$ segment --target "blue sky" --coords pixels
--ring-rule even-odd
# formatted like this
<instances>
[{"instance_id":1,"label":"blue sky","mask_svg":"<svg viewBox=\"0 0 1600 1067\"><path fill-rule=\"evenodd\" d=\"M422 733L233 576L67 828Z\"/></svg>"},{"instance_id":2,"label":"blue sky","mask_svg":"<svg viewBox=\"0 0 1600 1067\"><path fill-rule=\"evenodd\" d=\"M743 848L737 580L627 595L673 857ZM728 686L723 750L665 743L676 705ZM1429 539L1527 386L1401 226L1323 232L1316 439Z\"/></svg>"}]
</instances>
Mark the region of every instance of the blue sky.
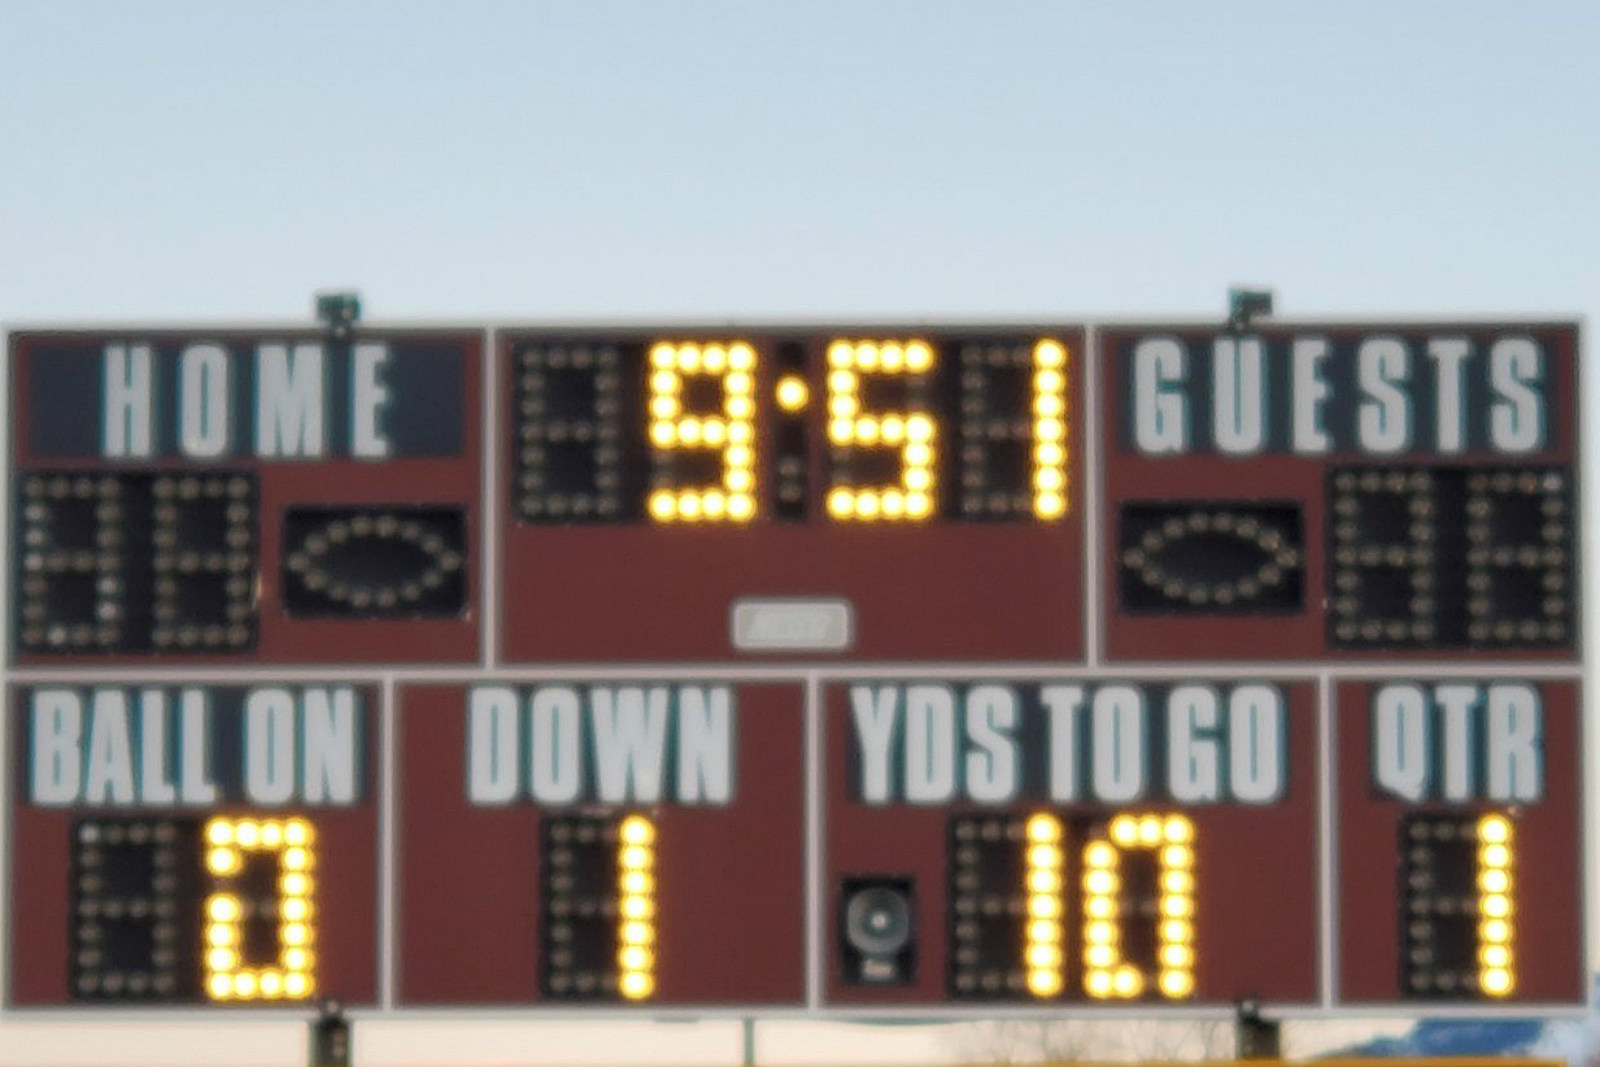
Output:
<instances>
[{"instance_id":1,"label":"blue sky","mask_svg":"<svg viewBox=\"0 0 1600 1067\"><path fill-rule=\"evenodd\" d=\"M1584 2L1468 3L842 3L278 4L272 5L8 3L0 22L0 319L304 317L315 287L353 285L366 295L369 318L601 316L754 317L1218 314L1231 282L1275 285L1283 314L1590 312L1600 294L1600 105L1600 7Z\"/></svg>"}]
</instances>

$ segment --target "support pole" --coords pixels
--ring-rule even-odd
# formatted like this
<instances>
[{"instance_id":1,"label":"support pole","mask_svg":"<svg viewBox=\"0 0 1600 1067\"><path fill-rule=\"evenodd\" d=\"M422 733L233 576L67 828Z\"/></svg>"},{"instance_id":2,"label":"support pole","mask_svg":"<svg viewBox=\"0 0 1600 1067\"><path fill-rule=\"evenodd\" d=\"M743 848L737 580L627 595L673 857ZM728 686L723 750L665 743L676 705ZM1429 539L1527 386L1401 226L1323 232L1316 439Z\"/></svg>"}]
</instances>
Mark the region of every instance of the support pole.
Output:
<instances>
[{"instance_id":1,"label":"support pole","mask_svg":"<svg viewBox=\"0 0 1600 1067\"><path fill-rule=\"evenodd\" d=\"M352 1025L343 1013L341 1004L337 1001L323 1001L319 1007L319 1015L310 1023L309 1067L352 1067Z\"/></svg>"},{"instance_id":2,"label":"support pole","mask_svg":"<svg viewBox=\"0 0 1600 1067\"><path fill-rule=\"evenodd\" d=\"M1237 1002L1235 1015L1236 1035L1236 1057L1241 1060L1273 1060L1281 1058L1281 1027L1278 1021L1264 1018L1261 1014L1259 1001L1253 997L1247 997Z\"/></svg>"}]
</instances>

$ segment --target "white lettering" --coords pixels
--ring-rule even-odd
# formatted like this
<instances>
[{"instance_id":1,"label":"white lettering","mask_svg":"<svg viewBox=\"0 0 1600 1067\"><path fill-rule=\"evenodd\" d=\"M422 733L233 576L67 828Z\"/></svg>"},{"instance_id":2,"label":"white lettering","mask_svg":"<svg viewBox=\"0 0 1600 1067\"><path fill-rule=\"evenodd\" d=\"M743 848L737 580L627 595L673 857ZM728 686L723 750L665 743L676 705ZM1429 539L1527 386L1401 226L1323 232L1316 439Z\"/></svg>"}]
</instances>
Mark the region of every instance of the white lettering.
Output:
<instances>
[{"instance_id":1,"label":"white lettering","mask_svg":"<svg viewBox=\"0 0 1600 1067\"><path fill-rule=\"evenodd\" d=\"M323 346L315 341L294 344L270 343L261 345L258 354L257 381L256 453L263 458L321 458L326 450L323 416Z\"/></svg>"},{"instance_id":2,"label":"white lettering","mask_svg":"<svg viewBox=\"0 0 1600 1067\"><path fill-rule=\"evenodd\" d=\"M109 458L149 458L152 453L152 357L150 344L107 344L104 352L103 413L102 453Z\"/></svg>"},{"instance_id":3,"label":"white lettering","mask_svg":"<svg viewBox=\"0 0 1600 1067\"><path fill-rule=\"evenodd\" d=\"M1012 735L1018 724L1019 712L1016 694L1008 687L987 685L974 687L968 695L965 713L967 735L973 746L965 756L965 779L967 796L974 801L996 803L1012 800L1019 791L1019 761L1016 743Z\"/></svg>"},{"instance_id":4,"label":"white lettering","mask_svg":"<svg viewBox=\"0 0 1600 1067\"><path fill-rule=\"evenodd\" d=\"M1141 340L1134 353L1135 389L1134 405L1135 427L1135 442L1140 451L1150 454L1183 453L1189 446L1186 403L1182 390L1170 387L1186 378L1186 354L1180 342L1173 338L1158 337Z\"/></svg>"},{"instance_id":5,"label":"white lettering","mask_svg":"<svg viewBox=\"0 0 1600 1067\"><path fill-rule=\"evenodd\" d=\"M1387 685L1375 696L1373 729L1375 733L1374 776L1378 784L1392 793L1414 802L1422 799L1427 791L1429 772L1427 701L1423 691L1415 685Z\"/></svg>"},{"instance_id":6,"label":"white lettering","mask_svg":"<svg viewBox=\"0 0 1600 1067\"><path fill-rule=\"evenodd\" d=\"M678 691L679 726L677 772L677 799L683 803L729 803L732 791L732 733L731 694L726 686L707 687L685 686Z\"/></svg>"},{"instance_id":7,"label":"white lettering","mask_svg":"<svg viewBox=\"0 0 1600 1067\"><path fill-rule=\"evenodd\" d=\"M1266 443L1263 355L1260 338L1220 337L1213 345L1214 411L1214 430L1217 449L1224 454L1245 455L1258 452Z\"/></svg>"},{"instance_id":8,"label":"white lettering","mask_svg":"<svg viewBox=\"0 0 1600 1067\"><path fill-rule=\"evenodd\" d=\"M955 698L952 689L941 685L912 685L906 691L905 797L910 803L932 804L949 802L956 794L955 765Z\"/></svg>"},{"instance_id":9,"label":"white lettering","mask_svg":"<svg viewBox=\"0 0 1600 1067\"><path fill-rule=\"evenodd\" d=\"M77 801L80 787L82 711L81 700L75 691L60 689L46 689L33 692L30 727L31 802L43 806L67 805Z\"/></svg>"},{"instance_id":10,"label":"white lettering","mask_svg":"<svg viewBox=\"0 0 1600 1067\"><path fill-rule=\"evenodd\" d=\"M177 790L169 779L167 763L167 695L162 689L148 688L140 693L140 757L139 790L141 803L156 805L170 805L177 800Z\"/></svg>"},{"instance_id":11,"label":"white lettering","mask_svg":"<svg viewBox=\"0 0 1600 1067\"><path fill-rule=\"evenodd\" d=\"M862 801L878 804L888 803L893 797L890 773L891 750L898 709L899 687L856 685L850 691L852 714L856 731L861 773L860 792Z\"/></svg>"},{"instance_id":12,"label":"white lettering","mask_svg":"<svg viewBox=\"0 0 1600 1067\"><path fill-rule=\"evenodd\" d=\"M1463 364L1471 355L1471 344L1466 338L1431 338L1428 344L1428 352L1435 364L1436 392L1436 439L1439 453L1452 454L1463 452L1465 445L1467 408Z\"/></svg>"},{"instance_id":13,"label":"white lettering","mask_svg":"<svg viewBox=\"0 0 1600 1067\"><path fill-rule=\"evenodd\" d=\"M282 805L293 797L295 786L296 710L293 695L283 687L252 690L246 700L246 794L253 802L265 805Z\"/></svg>"},{"instance_id":14,"label":"white lettering","mask_svg":"<svg viewBox=\"0 0 1600 1067\"><path fill-rule=\"evenodd\" d=\"M229 371L227 355L222 346L214 343L197 343L186 346L180 358L180 444L185 456L202 459L216 458L227 453L229 441Z\"/></svg>"},{"instance_id":15,"label":"white lettering","mask_svg":"<svg viewBox=\"0 0 1600 1067\"><path fill-rule=\"evenodd\" d=\"M352 352L352 455L361 458L384 458L390 454L390 441L380 427L380 416L388 404L389 389L381 383L380 376L389 357L388 345L380 342L362 342L355 345Z\"/></svg>"},{"instance_id":16,"label":"white lettering","mask_svg":"<svg viewBox=\"0 0 1600 1067\"><path fill-rule=\"evenodd\" d=\"M356 699L351 687L311 687L304 692L303 797L307 803L349 804L356 800L358 764Z\"/></svg>"},{"instance_id":17,"label":"white lettering","mask_svg":"<svg viewBox=\"0 0 1600 1067\"><path fill-rule=\"evenodd\" d=\"M1474 685L1440 685L1434 688L1433 696L1441 714L1443 759L1442 796L1449 801L1465 801L1472 796L1471 766L1472 762L1472 712L1479 699L1479 688Z\"/></svg>"},{"instance_id":18,"label":"white lettering","mask_svg":"<svg viewBox=\"0 0 1600 1067\"><path fill-rule=\"evenodd\" d=\"M208 762L208 736L211 712L209 690L195 688L182 690L179 697L181 718L180 772L180 794L182 802L187 805L213 805L219 798L218 786L211 780Z\"/></svg>"},{"instance_id":19,"label":"white lettering","mask_svg":"<svg viewBox=\"0 0 1600 1067\"><path fill-rule=\"evenodd\" d=\"M538 688L531 699L530 762L532 796L536 803L558 806L572 803L581 796L583 785L581 721L581 701L576 689L562 685Z\"/></svg>"},{"instance_id":20,"label":"white lettering","mask_svg":"<svg viewBox=\"0 0 1600 1067\"><path fill-rule=\"evenodd\" d=\"M670 709L670 693L665 687L655 686L647 690L641 687L595 687L590 694L590 713L596 748L598 799L610 803L655 803L660 799L664 772L666 734Z\"/></svg>"},{"instance_id":21,"label":"white lettering","mask_svg":"<svg viewBox=\"0 0 1600 1067\"><path fill-rule=\"evenodd\" d=\"M1078 756L1078 740L1079 718L1085 698L1084 687L1077 685L1050 685L1042 688L1040 694L1041 701L1049 711L1050 733L1050 794L1052 801L1059 803L1076 801L1079 795Z\"/></svg>"},{"instance_id":22,"label":"white lettering","mask_svg":"<svg viewBox=\"0 0 1600 1067\"><path fill-rule=\"evenodd\" d=\"M1490 411L1490 439L1494 448L1505 453L1520 454L1536 451L1544 445L1546 432L1542 416L1538 387L1543 380L1542 355L1534 340L1526 337L1510 337L1497 340L1491 348L1491 384L1496 396Z\"/></svg>"},{"instance_id":23,"label":"white lettering","mask_svg":"<svg viewBox=\"0 0 1600 1067\"><path fill-rule=\"evenodd\" d=\"M1172 689L1168 703L1168 788L1174 799L1187 804L1219 800L1221 789L1215 730L1220 720L1218 695L1210 686L1186 685Z\"/></svg>"},{"instance_id":24,"label":"white lettering","mask_svg":"<svg viewBox=\"0 0 1600 1067\"><path fill-rule=\"evenodd\" d=\"M128 704L125 694L120 690L96 690L92 699L89 740L85 774L84 803L130 805L136 799Z\"/></svg>"},{"instance_id":25,"label":"white lettering","mask_svg":"<svg viewBox=\"0 0 1600 1067\"><path fill-rule=\"evenodd\" d=\"M1402 451L1412 442L1406 396L1396 385L1409 379L1409 362L1406 348L1398 338L1376 337L1362 341L1358 351L1359 382L1366 396L1358 408L1358 435L1362 449L1371 453L1390 454Z\"/></svg>"},{"instance_id":26,"label":"white lettering","mask_svg":"<svg viewBox=\"0 0 1600 1067\"><path fill-rule=\"evenodd\" d=\"M509 687L473 688L469 698L468 749L468 797L473 804L494 805L509 803L516 794L518 782L517 723L517 696Z\"/></svg>"},{"instance_id":27,"label":"white lettering","mask_svg":"<svg viewBox=\"0 0 1600 1067\"><path fill-rule=\"evenodd\" d=\"M1243 803L1263 804L1275 801L1284 793L1287 769L1283 766L1285 718L1282 693L1274 686L1251 684L1238 686L1229 696L1229 729L1230 783L1232 795Z\"/></svg>"},{"instance_id":28,"label":"white lettering","mask_svg":"<svg viewBox=\"0 0 1600 1067\"><path fill-rule=\"evenodd\" d=\"M1293 448L1298 453L1310 455L1326 454L1332 445L1323 422L1322 409L1330 390L1323 373L1323 363L1328 356L1329 346L1326 338L1297 338L1292 345L1293 414L1292 419Z\"/></svg>"},{"instance_id":29,"label":"white lettering","mask_svg":"<svg viewBox=\"0 0 1600 1067\"><path fill-rule=\"evenodd\" d=\"M1542 709L1539 695L1533 686L1521 684L1500 684L1489 686L1487 705L1487 790L1490 799L1502 802L1529 802L1538 800L1543 795L1542 728Z\"/></svg>"},{"instance_id":30,"label":"white lettering","mask_svg":"<svg viewBox=\"0 0 1600 1067\"><path fill-rule=\"evenodd\" d=\"M1142 796L1145 790L1145 709L1143 692L1130 686L1114 685L1099 689L1092 699L1093 747L1093 789L1097 799L1114 803L1132 801Z\"/></svg>"}]
</instances>

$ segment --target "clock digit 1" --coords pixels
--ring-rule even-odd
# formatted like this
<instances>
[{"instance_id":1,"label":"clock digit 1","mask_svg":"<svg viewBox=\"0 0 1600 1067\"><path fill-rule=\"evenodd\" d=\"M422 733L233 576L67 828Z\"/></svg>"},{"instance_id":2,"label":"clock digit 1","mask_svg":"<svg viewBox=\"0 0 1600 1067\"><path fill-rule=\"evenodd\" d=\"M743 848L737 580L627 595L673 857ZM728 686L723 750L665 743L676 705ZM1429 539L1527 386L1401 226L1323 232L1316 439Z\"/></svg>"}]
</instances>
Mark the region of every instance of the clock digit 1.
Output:
<instances>
[{"instance_id":1,"label":"clock digit 1","mask_svg":"<svg viewBox=\"0 0 1600 1067\"><path fill-rule=\"evenodd\" d=\"M213 879L213 888L205 900L204 988L212 1000L303 999L315 993L314 962L315 922L312 904L314 853L312 824L296 817L287 820L216 817L205 825L206 867ZM275 856L273 890L262 891L247 868L256 866L252 861L261 852ZM252 944L264 941L276 945L276 962L266 966L249 966Z\"/></svg>"},{"instance_id":2,"label":"clock digit 1","mask_svg":"<svg viewBox=\"0 0 1600 1067\"><path fill-rule=\"evenodd\" d=\"M1131 999L1144 995L1153 970L1157 989L1167 999L1186 999L1194 989L1194 827L1184 815L1124 814L1114 817L1102 831L1093 834L1083 848L1083 955L1085 991L1097 999ZM1153 902L1156 906L1148 927L1142 916ZM1150 857L1135 857L1136 852L1150 853ZM1152 858L1154 863L1128 862Z\"/></svg>"},{"instance_id":3,"label":"clock digit 1","mask_svg":"<svg viewBox=\"0 0 1600 1067\"><path fill-rule=\"evenodd\" d=\"M1033 348L1032 428L1034 445L1031 465L1034 515L1039 519L1046 521L1062 518L1072 503L1066 464L1068 452L1066 429L1069 416L1066 392L1068 353L1064 345L1053 339L1042 339Z\"/></svg>"},{"instance_id":4,"label":"clock digit 1","mask_svg":"<svg viewBox=\"0 0 1600 1067\"><path fill-rule=\"evenodd\" d=\"M754 347L742 340L729 343L656 343L650 351L649 432L655 462L654 485L648 499L648 512L657 522L748 522L756 513L754 398L756 359ZM684 487L681 475L695 466L684 453L719 452L721 464L712 481ZM692 409L695 380L709 377L720 381L720 397L713 411Z\"/></svg>"},{"instance_id":5,"label":"clock digit 1","mask_svg":"<svg viewBox=\"0 0 1600 1067\"><path fill-rule=\"evenodd\" d=\"M832 448L832 470L849 484L831 487L826 495L828 514L835 519L862 521L924 521L932 516L937 485L935 459L938 446L936 424L920 397L934 364L933 348L923 340L850 341L841 339L830 343L827 354L828 438ZM862 377L868 374L906 376L909 380L909 411L871 412L864 410ZM900 453L897 476L893 482L873 484L871 449L894 448Z\"/></svg>"}]
</instances>

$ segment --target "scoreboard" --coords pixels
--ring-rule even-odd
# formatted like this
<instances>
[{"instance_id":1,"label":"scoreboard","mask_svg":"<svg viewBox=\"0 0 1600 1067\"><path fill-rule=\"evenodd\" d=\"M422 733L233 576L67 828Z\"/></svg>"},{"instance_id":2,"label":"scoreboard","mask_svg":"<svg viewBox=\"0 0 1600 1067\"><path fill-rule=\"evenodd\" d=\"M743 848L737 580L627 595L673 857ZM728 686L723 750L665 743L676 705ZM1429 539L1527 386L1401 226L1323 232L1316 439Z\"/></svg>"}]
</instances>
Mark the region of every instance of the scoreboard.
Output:
<instances>
[{"instance_id":1,"label":"scoreboard","mask_svg":"<svg viewBox=\"0 0 1600 1067\"><path fill-rule=\"evenodd\" d=\"M1271 323L1236 330L1193 323L645 327L42 329L9 334L5 1009L278 1011L330 997L359 1010L884 1017L1228 1012L1244 997L1285 1015L1582 1011L1586 998L1578 328L1563 322Z\"/></svg>"}]
</instances>

